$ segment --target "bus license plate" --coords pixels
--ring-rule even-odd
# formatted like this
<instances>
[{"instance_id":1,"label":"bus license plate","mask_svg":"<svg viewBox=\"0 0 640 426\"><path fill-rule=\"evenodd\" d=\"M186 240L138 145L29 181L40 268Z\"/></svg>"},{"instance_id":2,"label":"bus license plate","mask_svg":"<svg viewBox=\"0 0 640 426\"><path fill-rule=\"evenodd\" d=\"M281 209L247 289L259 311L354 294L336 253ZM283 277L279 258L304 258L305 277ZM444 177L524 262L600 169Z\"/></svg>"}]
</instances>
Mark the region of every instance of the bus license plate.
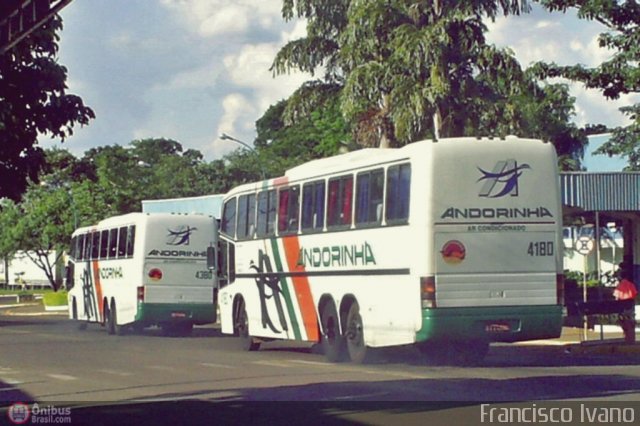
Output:
<instances>
[{"instance_id":1,"label":"bus license plate","mask_svg":"<svg viewBox=\"0 0 640 426\"><path fill-rule=\"evenodd\" d=\"M509 323L507 322L490 322L492 323L487 323L485 326L485 330L486 332L495 333L502 333L511 331L511 327Z\"/></svg>"},{"instance_id":2,"label":"bus license plate","mask_svg":"<svg viewBox=\"0 0 640 426\"><path fill-rule=\"evenodd\" d=\"M172 318L185 318L186 316L187 315L183 312L172 312L171 315Z\"/></svg>"}]
</instances>

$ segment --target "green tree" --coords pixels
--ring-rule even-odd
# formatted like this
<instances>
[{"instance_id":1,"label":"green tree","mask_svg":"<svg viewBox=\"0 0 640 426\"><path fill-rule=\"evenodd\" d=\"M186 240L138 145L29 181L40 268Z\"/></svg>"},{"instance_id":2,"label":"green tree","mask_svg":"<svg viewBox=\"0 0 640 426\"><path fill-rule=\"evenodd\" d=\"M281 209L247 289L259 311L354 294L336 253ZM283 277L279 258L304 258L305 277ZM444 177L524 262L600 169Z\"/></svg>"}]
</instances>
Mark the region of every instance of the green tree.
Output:
<instances>
[{"instance_id":1,"label":"green tree","mask_svg":"<svg viewBox=\"0 0 640 426\"><path fill-rule=\"evenodd\" d=\"M324 65L326 72L323 79L304 85L289 101L290 116L301 117L314 110L314 100L328 97L328 93L339 93L341 110L352 131L354 140L361 146L399 146L421 138L448 137L478 134L496 136L519 134L553 141L561 155L563 168L578 168L586 138L570 123L574 100L561 85L539 85L532 74L522 70L511 51L486 44L484 21L498 16L526 12L530 8L527 1L478 1L422 2L404 0L340 1L327 3L313 0L284 1L283 15L287 20L295 16L307 18L307 37L289 43L282 48L273 62L272 69L277 75L295 68L312 73Z\"/></svg>"},{"instance_id":2,"label":"green tree","mask_svg":"<svg viewBox=\"0 0 640 426\"><path fill-rule=\"evenodd\" d=\"M540 63L536 65L536 72L543 77L561 77L584 83L585 87L600 89L606 98L616 99L625 94L640 93L640 70L638 66L640 59L640 5L635 1L595 0L539 0L548 10L565 12L572 8L576 9L580 18L600 22L607 29L599 35L599 46L614 52L609 59L594 67L587 67L583 65L562 66L552 63ZM629 170L640 170L640 103L624 106L619 110L631 120L630 125L613 129L611 138L598 149L597 153L613 156L618 155L627 158Z\"/></svg>"},{"instance_id":3,"label":"green tree","mask_svg":"<svg viewBox=\"0 0 640 426\"><path fill-rule=\"evenodd\" d=\"M66 87L67 69L57 62L58 38L57 33L62 29L62 20L58 17L54 17L24 40L13 48L0 56L0 158L0 196L18 200L26 188L29 180L36 181L40 170L45 161L42 149L37 146L37 136L46 134L64 141L70 135L75 124L86 125L94 115L93 111L84 105L80 97L67 93Z\"/></svg>"}]
</instances>

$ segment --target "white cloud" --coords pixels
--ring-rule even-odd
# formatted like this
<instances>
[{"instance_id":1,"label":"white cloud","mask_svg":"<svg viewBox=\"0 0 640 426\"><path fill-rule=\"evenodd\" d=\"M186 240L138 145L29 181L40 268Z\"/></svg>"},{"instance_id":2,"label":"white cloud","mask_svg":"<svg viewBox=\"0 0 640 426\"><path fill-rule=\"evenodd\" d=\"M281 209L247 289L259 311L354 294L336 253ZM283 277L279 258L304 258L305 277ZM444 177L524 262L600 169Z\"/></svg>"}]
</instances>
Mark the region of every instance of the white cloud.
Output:
<instances>
[{"instance_id":1,"label":"white cloud","mask_svg":"<svg viewBox=\"0 0 640 426\"><path fill-rule=\"evenodd\" d=\"M263 29L271 29L282 23L279 1L247 0L238 0L232 3L221 0L161 0L161 4L180 14L187 22L187 27L198 32L202 37L212 37L222 34L245 33L257 26Z\"/></svg>"}]
</instances>

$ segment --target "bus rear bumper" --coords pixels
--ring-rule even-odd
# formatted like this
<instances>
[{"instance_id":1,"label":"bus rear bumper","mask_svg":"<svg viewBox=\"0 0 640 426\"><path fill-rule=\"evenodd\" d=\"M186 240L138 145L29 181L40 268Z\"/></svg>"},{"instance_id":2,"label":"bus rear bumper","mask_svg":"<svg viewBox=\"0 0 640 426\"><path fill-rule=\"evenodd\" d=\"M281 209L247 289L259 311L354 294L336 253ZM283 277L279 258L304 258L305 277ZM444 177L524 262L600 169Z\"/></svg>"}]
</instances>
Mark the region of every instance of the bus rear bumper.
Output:
<instances>
[{"instance_id":1,"label":"bus rear bumper","mask_svg":"<svg viewBox=\"0 0 640 426\"><path fill-rule=\"evenodd\" d=\"M215 309L213 305L204 303L192 304L152 303L138 303L138 309L135 317L135 321L147 324L190 322L197 325L213 323L216 320Z\"/></svg>"},{"instance_id":2,"label":"bus rear bumper","mask_svg":"<svg viewBox=\"0 0 640 426\"><path fill-rule=\"evenodd\" d=\"M490 307L448 308L422 309L422 326L416 335L416 342L431 340L457 340L482 339L494 342L510 342L556 338L560 336L562 328L562 306L556 305L547 305L543 306L512 306Z\"/></svg>"}]
</instances>

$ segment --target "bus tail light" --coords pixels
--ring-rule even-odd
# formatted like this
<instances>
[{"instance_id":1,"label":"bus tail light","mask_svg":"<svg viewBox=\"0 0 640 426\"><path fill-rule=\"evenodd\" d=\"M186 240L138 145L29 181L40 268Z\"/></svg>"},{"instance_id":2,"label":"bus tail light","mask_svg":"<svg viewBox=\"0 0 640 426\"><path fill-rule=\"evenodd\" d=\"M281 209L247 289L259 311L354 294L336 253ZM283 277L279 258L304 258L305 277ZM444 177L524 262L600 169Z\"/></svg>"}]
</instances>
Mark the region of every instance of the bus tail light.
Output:
<instances>
[{"instance_id":1,"label":"bus tail light","mask_svg":"<svg viewBox=\"0 0 640 426\"><path fill-rule=\"evenodd\" d=\"M556 282L557 304L563 306L564 306L564 275L562 274L557 274L556 277Z\"/></svg>"},{"instance_id":2,"label":"bus tail light","mask_svg":"<svg viewBox=\"0 0 640 426\"><path fill-rule=\"evenodd\" d=\"M140 302L144 302L144 295L145 291L144 286L141 286L137 287L137 301Z\"/></svg>"},{"instance_id":3,"label":"bus tail light","mask_svg":"<svg viewBox=\"0 0 640 426\"><path fill-rule=\"evenodd\" d=\"M162 279L163 275L162 271L161 270L157 268L154 268L150 270L148 274L149 278L154 281L158 281Z\"/></svg>"},{"instance_id":4,"label":"bus tail light","mask_svg":"<svg viewBox=\"0 0 640 426\"><path fill-rule=\"evenodd\" d=\"M422 308L436 308L436 293L435 276L430 276L426 277L420 277L420 286L421 296Z\"/></svg>"}]
</instances>

